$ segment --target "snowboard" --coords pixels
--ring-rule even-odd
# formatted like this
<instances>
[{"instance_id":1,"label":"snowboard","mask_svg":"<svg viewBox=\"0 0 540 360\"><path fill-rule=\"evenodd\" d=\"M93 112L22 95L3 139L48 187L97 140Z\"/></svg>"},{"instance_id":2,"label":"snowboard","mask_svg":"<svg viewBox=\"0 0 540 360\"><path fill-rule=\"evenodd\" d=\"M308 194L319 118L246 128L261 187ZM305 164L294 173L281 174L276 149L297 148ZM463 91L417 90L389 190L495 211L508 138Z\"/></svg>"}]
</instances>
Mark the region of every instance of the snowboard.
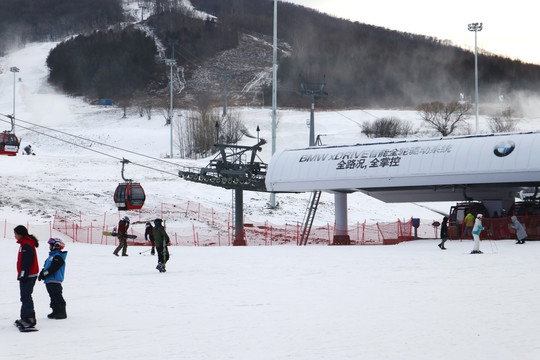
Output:
<instances>
[{"instance_id":1,"label":"snowboard","mask_svg":"<svg viewBox=\"0 0 540 360\"><path fill-rule=\"evenodd\" d=\"M33 332L40 331L37 328L33 327L26 328L22 326L19 324L19 320L17 320L14 322L14 326L16 326L19 330L21 332Z\"/></svg>"},{"instance_id":2,"label":"snowboard","mask_svg":"<svg viewBox=\"0 0 540 360\"><path fill-rule=\"evenodd\" d=\"M116 232L109 232L105 231L104 230L103 235L108 236L112 236L117 237L122 236L130 239L134 239L137 238L137 235L125 234L120 234Z\"/></svg>"}]
</instances>

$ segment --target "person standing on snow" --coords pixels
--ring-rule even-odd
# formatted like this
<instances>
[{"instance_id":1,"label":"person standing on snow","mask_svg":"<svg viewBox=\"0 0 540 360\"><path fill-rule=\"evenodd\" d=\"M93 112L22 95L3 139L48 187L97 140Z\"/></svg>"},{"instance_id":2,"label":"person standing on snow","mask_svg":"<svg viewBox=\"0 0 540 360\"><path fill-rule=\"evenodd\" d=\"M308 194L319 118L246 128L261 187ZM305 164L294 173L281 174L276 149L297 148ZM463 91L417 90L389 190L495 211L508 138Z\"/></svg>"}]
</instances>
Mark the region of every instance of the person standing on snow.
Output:
<instances>
[{"instance_id":1,"label":"person standing on snow","mask_svg":"<svg viewBox=\"0 0 540 360\"><path fill-rule=\"evenodd\" d=\"M15 321L16 326L23 329L36 327L36 319L32 295L35 283L39 272L39 268L36 248L39 246L37 238L33 235L29 235L26 226L20 225L14 228L14 235L17 241L20 245L17 262L18 277L20 290L20 298L21 302L20 319Z\"/></svg>"},{"instance_id":2,"label":"person standing on snow","mask_svg":"<svg viewBox=\"0 0 540 360\"><path fill-rule=\"evenodd\" d=\"M145 234L145 241L150 241L151 243L151 255L155 255L155 244L153 232L153 228L150 222L148 222L146 223Z\"/></svg>"},{"instance_id":3,"label":"person standing on snow","mask_svg":"<svg viewBox=\"0 0 540 360\"><path fill-rule=\"evenodd\" d=\"M44 280L45 285L50 298L50 306L53 312L46 316L50 319L66 319L67 317L65 300L62 294L62 283L64 279L65 267L65 260L67 255L67 251L62 251L65 246L64 242L58 238L50 238L48 241L50 251L49 256L45 261L43 268L39 274L38 279L39 281Z\"/></svg>"},{"instance_id":4,"label":"person standing on snow","mask_svg":"<svg viewBox=\"0 0 540 360\"><path fill-rule=\"evenodd\" d=\"M154 222L155 226L153 232L154 240L158 256L158 264L156 268L161 272L165 272L166 270L165 265L169 258L169 254L168 251L167 246L170 242L169 236L167 234L162 224L162 219L155 219Z\"/></svg>"},{"instance_id":5,"label":"person standing on snow","mask_svg":"<svg viewBox=\"0 0 540 360\"><path fill-rule=\"evenodd\" d=\"M516 216L512 216L511 219L513 224L512 226L516 231L516 237L517 241L516 244L524 244L527 237L528 236L523 226L518 220Z\"/></svg>"},{"instance_id":6,"label":"person standing on snow","mask_svg":"<svg viewBox=\"0 0 540 360\"><path fill-rule=\"evenodd\" d=\"M464 219L464 228L462 236L462 238L466 238L471 235L473 227L475 222L475 218L472 212L468 211Z\"/></svg>"},{"instance_id":7,"label":"person standing on snow","mask_svg":"<svg viewBox=\"0 0 540 360\"><path fill-rule=\"evenodd\" d=\"M125 215L124 218L120 220L118 226L117 230L119 242L119 244L113 253L116 256L118 256L118 252L122 249L122 256L128 256L127 251L127 236L126 238L128 227L129 229L130 222L129 218Z\"/></svg>"},{"instance_id":8,"label":"person standing on snow","mask_svg":"<svg viewBox=\"0 0 540 360\"><path fill-rule=\"evenodd\" d=\"M480 242L480 234L483 229L484 231L484 227L482 225L482 220L483 216L482 214L478 214L473 227L472 233L474 241L474 246L472 252L471 250L471 254L482 254L483 252L479 250Z\"/></svg>"},{"instance_id":9,"label":"person standing on snow","mask_svg":"<svg viewBox=\"0 0 540 360\"><path fill-rule=\"evenodd\" d=\"M448 217L444 215L440 231L441 243L437 245L439 246L441 250L446 250L445 246L444 245L448 238L448 224L447 226L448 221Z\"/></svg>"}]
</instances>

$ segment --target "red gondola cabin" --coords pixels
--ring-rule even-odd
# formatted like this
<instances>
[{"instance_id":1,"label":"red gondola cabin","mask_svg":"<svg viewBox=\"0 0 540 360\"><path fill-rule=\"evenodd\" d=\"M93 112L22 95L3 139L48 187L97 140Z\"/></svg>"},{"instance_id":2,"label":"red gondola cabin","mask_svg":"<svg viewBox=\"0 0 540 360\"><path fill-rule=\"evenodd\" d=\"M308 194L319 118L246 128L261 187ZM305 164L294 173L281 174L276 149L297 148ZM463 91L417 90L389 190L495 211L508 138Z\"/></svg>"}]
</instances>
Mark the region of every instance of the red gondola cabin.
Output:
<instances>
[{"instance_id":1,"label":"red gondola cabin","mask_svg":"<svg viewBox=\"0 0 540 360\"><path fill-rule=\"evenodd\" d=\"M119 184L115 191L114 196L114 201L119 210L136 210L141 209L144 204L145 198L145 193L143 187L138 183L127 182Z\"/></svg>"},{"instance_id":2,"label":"red gondola cabin","mask_svg":"<svg viewBox=\"0 0 540 360\"><path fill-rule=\"evenodd\" d=\"M19 141L15 134L10 133L6 132L4 132L0 134L0 155L6 155L13 156L17 155L19 149L19 145L20 145Z\"/></svg>"}]
</instances>

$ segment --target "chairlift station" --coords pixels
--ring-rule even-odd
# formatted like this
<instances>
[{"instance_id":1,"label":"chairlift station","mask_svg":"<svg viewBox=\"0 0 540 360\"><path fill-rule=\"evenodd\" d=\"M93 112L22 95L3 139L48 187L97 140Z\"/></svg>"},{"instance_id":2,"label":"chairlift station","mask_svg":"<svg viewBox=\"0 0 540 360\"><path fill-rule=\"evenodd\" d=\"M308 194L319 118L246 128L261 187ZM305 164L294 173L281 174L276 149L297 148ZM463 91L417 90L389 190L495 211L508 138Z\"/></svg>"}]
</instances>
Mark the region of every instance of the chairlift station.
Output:
<instances>
[{"instance_id":1,"label":"chairlift station","mask_svg":"<svg viewBox=\"0 0 540 360\"><path fill-rule=\"evenodd\" d=\"M178 175L187 180L236 190L236 225L242 229L241 214L238 209L242 190L282 193L287 192L313 192L311 208L313 217L321 190L335 195L335 215L337 243L347 244L347 194L358 191L387 202L469 201L474 200L483 201L490 212L509 208L514 201L516 193L524 187L537 187L540 183L540 132L480 135L416 140L383 141L350 145L310 147L297 149L285 149L275 154L268 165L258 160L256 152L260 150L261 142L252 147L218 144L219 153L206 168L181 170ZM237 234L236 245L242 245L241 234ZM234 153L228 154L227 149Z\"/></svg>"}]
</instances>

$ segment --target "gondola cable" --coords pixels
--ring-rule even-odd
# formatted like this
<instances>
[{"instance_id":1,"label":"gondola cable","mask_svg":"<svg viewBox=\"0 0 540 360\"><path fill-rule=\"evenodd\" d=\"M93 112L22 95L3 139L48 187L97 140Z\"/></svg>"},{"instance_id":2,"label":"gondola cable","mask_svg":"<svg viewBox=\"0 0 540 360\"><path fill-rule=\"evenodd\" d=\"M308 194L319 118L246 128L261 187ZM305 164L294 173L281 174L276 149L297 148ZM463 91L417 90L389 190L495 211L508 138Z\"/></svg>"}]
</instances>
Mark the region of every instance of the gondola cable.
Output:
<instances>
[{"instance_id":1,"label":"gondola cable","mask_svg":"<svg viewBox=\"0 0 540 360\"><path fill-rule=\"evenodd\" d=\"M160 159L128 150L89 139L50 128L19 119L17 117L17 121L29 124L46 129L51 131L60 133L64 135L71 136L82 140L123 151L154 160L158 160L166 163L170 165L179 166L179 165ZM52 138L56 140L64 142L74 146L82 148L99 154L105 156L121 161L124 159L98 150L93 149L87 146L81 145L46 133L35 129L18 124L18 127ZM178 173L173 173L138 163L129 162L137 166L164 173L170 175L174 176L178 176ZM0 121L7 122L6 120L0 119ZM4 114L0 114L2 116L8 116Z\"/></svg>"}]
</instances>

